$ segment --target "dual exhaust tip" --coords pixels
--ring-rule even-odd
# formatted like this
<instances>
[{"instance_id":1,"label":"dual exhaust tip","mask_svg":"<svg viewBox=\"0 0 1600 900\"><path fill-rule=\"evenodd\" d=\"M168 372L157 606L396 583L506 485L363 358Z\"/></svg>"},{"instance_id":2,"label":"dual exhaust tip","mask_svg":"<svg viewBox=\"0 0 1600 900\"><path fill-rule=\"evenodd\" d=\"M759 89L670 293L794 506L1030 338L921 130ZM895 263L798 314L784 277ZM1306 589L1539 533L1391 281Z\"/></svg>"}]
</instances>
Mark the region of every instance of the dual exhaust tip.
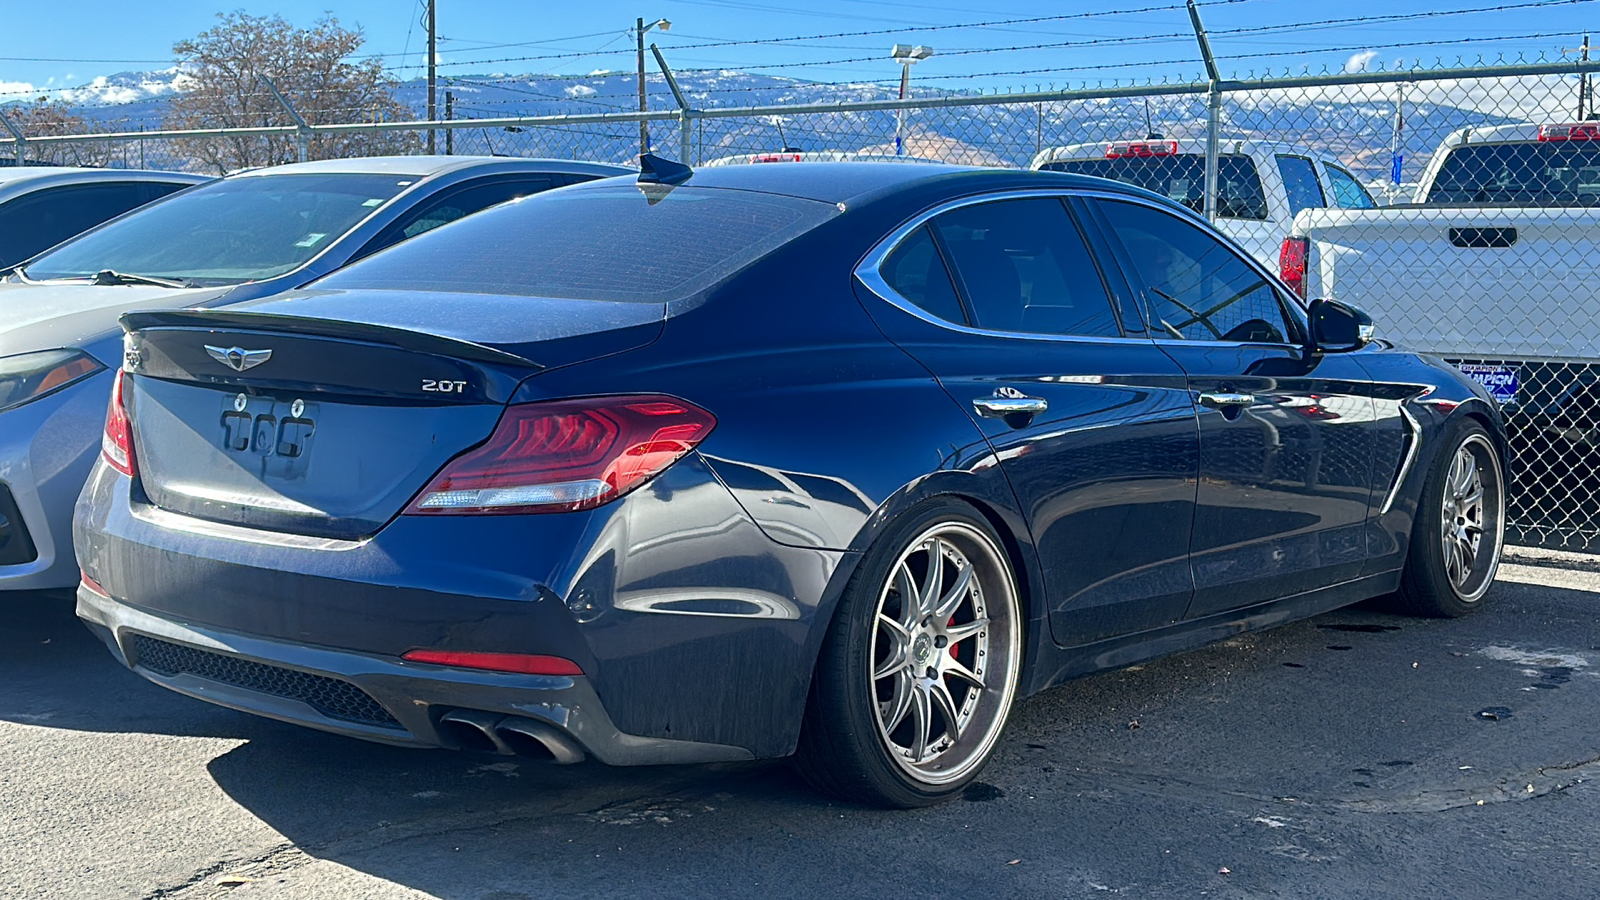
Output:
<instances>
[{"instance_id":1,"label":"dual exhaust tip","mask_svg":"<svg viewBox=\"0 0 1600 900\"><path fill-rule=\"evenodd\" d=\"M553 725L533 719L472 710L453 710L440 718L440 730L463 749L552 761L558 764L574 764L585 760L585 752L570 736Z\"/></svg>"}]
</instances>

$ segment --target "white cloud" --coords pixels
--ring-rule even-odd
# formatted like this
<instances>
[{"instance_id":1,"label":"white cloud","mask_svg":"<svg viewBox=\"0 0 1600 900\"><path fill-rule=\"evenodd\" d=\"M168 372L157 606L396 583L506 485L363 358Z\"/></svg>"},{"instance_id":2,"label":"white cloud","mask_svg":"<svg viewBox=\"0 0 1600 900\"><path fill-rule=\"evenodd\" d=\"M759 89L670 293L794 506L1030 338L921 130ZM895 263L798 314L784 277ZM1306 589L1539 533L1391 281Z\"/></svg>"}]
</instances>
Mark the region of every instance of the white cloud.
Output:
<instances>
[{"instance_id":1,"label":"white cloud","mask_svg":"<svg viewBox=\"0 0 1600 900\"><path fill-rule=\"evenodd\" d=\"M39 88L29 82L18 82L0 81L0 102L22 99L37 92Z\"/></svg>"},{"instance_id":2,"label":"white cloud","mask_svg":"<svg viewBox=\"0 0 1600 900\"><path fill-rule=\"evenodd\" d=\"M1354 73L1366 71L1373 60L1379 55L1377 51L1367 50L1351 55L1347 60L1344 66L1344 73Z\"/></svg>"}]
</instances>

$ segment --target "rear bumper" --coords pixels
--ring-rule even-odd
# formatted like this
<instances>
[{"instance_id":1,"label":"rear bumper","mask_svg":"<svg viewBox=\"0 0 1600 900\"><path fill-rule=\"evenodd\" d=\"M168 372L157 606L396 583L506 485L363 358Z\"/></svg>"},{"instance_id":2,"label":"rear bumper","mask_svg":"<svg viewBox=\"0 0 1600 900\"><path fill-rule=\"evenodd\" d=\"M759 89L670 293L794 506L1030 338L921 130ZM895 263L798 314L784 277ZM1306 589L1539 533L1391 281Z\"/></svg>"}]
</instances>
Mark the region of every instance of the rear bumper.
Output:
<instances>
[{"instance_id":1,"label":"rear bumper","mask_svg":"<svg viewBox=\"0 0 1600 900\"><path fill-rule=\"evenodd\" d=\"M474 748L464 724L478 721L487 748L511 753L518 745L504 740L504 733L534 733L557 761L576 762L586 753L610 765L713 762L751 759L748 749L717 744L640 737L623 733L613 722L587 678L505 674L412 663L392 658L274 641L173 621L80 586L76 612L126 666L163 687L226 707L352 737L401 746Z\"/></svg>"}]
</instances>

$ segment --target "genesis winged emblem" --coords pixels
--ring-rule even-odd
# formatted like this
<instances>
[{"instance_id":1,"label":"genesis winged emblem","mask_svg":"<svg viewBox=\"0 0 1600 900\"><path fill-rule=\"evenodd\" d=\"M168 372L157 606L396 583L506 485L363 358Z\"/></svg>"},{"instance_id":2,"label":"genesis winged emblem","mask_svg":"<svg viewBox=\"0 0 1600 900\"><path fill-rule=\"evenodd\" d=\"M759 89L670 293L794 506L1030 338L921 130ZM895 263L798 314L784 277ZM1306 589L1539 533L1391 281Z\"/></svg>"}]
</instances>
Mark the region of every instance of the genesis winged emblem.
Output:
<instances>
[{"instance_id":1,"label":"genesis winged emblem","mask_svg":"<svg viewBox=\"0 0 1600 900\"><path fill-rule=\"evenodd\" d=\"M204 344L204 348L212 358L237 371L241 372L266 362L272 356L272 350L268 349L254 350L246 350L238 347L224 348Z\"/></svg>"}]
</instances>

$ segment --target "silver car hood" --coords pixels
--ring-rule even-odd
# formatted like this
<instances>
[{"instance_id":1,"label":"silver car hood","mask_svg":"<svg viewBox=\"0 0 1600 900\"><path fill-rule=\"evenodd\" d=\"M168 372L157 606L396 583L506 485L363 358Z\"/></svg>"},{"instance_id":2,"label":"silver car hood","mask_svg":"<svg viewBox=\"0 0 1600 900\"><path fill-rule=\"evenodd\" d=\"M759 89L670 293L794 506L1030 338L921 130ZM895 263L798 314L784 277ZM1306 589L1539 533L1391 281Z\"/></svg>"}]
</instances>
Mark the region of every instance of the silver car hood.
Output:
<instances>
[{"instance_id":1,"label":"silver car hood","mask_svg":"<svg viewBox=\"0 0 1600 900\"><path fill-rule=\"evenodd\" d=\"M232 287L184 289L137 285L99 285L75 283L31 284L0 284L0 357L40 350L69 347L86 349L108 366L120 364L120 340L110 341L120 331L118 319L125 312L138 309L184 308L225 295Z\"/></svg>"}]
</instances>

